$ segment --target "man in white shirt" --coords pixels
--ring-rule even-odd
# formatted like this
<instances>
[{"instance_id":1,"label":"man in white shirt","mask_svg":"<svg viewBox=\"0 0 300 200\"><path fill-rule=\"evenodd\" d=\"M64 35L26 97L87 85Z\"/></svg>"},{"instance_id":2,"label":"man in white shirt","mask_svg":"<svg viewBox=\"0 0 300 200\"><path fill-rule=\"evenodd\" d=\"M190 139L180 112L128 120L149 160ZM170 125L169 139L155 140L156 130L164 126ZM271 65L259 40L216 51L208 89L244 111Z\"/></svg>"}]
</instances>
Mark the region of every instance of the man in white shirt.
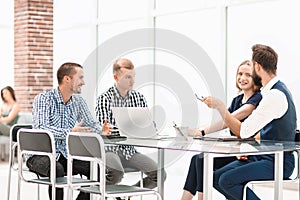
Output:
<instances>
[{"instance_id":1,"label":"man in white shirt","mask_svg":"<svg viewBox=\"0 0 300 200\"><path fill-rule=\"evenodd\" d=\"M224 103L218 99L211 97L205 97L203 101L207 106L218 110L229 129L237 136L241 138L246 138L255 136L259 136L262 140L285 141L294 141L295 137L297 122L296 111L291 94L285 85L277 77L277 65L278 55L271 47L264 45L257 44L252 47L253 79L260 79L263 86L261 91L262 99L255 111L243 122L241 122L232 116L228 111ZM243 187L247 182L255 180L274 180L274 155L258 155L256 156L243 156L242 159L235 161L214 172L214 187L228 199L243 199ZM284 172L283 177L287 178L292 174L294 167L294 157L289 151L284 154ZM251 189L247 188L246 199L260 199Z\"/></svg>"}]
</instances>

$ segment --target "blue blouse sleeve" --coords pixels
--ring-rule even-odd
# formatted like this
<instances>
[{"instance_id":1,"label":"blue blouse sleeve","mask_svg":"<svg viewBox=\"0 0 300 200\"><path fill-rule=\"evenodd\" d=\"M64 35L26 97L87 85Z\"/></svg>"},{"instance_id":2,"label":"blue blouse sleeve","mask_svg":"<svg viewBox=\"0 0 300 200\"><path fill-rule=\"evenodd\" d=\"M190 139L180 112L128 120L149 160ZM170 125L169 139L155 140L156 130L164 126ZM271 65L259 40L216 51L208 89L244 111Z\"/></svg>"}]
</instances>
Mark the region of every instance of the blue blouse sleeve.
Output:
<instances>
[{"instance_id":1,"label":"blue blouse sleeve","mask_svg":"<svg viewBox=\"0 0 300 200\"><path fill-rule=\"evenodd\" d=\"M254 93L247 101L245 104L251 104L256 107L258 106L260 101L261 101L262 97L261 93L260 92L259 90L258 92Z\"/></svg>"},{"instance_id":2,"label":"blue blouse sleeve","mask_svg":"<svg viewBox=\"0 0 300 200\"><path fill-rule=\"evenodd\" d=\"M232 100L230 107L228 109L229 112L231 113L235 111L236 110L241 107L242 97L243 99L243 94L241 94L237 96Z\"/></svg>"}]
</instances>

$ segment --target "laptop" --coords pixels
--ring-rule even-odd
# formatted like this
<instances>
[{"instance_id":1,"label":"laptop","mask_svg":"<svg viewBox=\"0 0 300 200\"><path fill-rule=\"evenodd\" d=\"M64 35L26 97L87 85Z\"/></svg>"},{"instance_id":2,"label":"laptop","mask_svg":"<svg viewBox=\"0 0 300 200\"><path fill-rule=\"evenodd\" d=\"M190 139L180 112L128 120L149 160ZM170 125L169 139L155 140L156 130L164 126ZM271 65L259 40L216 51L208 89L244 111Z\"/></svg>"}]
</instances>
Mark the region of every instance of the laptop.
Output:
<instances>
[{"instance_id":1,"label":"laptop","mask_svg":"<svg viewBox=\"0 0 300 200\"><path fill-rule=\"evenodd\" d=\"M120 134L128 137L128 138L151 139L161 139L174 138L178 135L183 136L173 127L167 130L164 130L158 133L149 108L145 107L112 107L112 111ZM172 133L177 132L174 134Z\"/></svg>"}]
</instances>

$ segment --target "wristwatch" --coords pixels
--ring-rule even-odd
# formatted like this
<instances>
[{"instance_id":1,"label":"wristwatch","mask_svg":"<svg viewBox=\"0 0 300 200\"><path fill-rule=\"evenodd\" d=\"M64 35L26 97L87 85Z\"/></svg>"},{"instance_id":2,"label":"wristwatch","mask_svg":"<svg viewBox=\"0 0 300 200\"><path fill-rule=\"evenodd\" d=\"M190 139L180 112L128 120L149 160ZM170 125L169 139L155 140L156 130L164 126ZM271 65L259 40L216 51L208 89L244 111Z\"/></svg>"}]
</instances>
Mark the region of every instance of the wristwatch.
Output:
<instances>
[{"instance_id":1,"label":"wristwatch","mask_svg":"<svg viewBox=\"0 0 300 200\"><path fill-rule=\"evenodd\" d=\"M202 130L200 130L202 136L205 136L205 132L202 128Z\"/></svg>"}]
</instances>

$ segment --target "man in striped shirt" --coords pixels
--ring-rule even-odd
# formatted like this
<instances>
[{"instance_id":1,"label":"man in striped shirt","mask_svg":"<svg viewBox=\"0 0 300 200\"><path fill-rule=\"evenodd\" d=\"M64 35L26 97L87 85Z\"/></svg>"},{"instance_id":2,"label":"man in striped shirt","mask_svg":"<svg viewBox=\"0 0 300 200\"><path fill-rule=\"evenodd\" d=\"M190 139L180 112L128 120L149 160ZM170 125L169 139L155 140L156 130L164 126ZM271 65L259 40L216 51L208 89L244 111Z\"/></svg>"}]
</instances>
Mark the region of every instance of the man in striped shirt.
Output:
<instances>
[{"instance_id":1,"label":"man in striped shirt","mask_svg":"<svg viewBox=\"0 0 300 200\"><path fill-rule=\"evenodd\" d=\"M131 61L125 58L121 58L116 60L113 65L113 75L115 82L115 84L97 98L96 107L96 116L102 126L106 119L111 126L116 127L116 123L112 111L111 107L147 107L147 103L145 97L140 93L132 89L135 81L135 73L134 66ZM147 156L137 152L134 146L126 145L120 145L116 146L109 146L106 148L107 174L107 184L116 184L122 181L124 173L124 168L134 168L141 171L147 175L143 181L144 187L151 188L155 188L157 185L157 163ZM139 182L135 184L139 186Z\"/></svg>"}]
</instances>

